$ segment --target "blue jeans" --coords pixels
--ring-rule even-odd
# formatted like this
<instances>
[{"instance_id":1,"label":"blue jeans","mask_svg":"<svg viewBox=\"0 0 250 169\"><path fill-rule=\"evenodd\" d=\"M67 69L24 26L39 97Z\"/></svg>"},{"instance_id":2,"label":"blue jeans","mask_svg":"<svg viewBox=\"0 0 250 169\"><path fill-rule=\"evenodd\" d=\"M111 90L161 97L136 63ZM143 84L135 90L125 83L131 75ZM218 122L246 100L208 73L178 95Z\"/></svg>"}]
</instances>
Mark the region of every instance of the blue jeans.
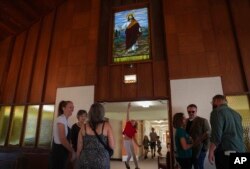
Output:
<instances>
[{"instance_id":1,"label":"blue jeans","mask_svg":"<svg viewBox=\"0 0 250 169\"><path fill-rule=\"evenodd\" d=\"M204 169L204 162L206 155L206 151L201 151L198 158L193 157L192 161L194 168L195 169Z\"/></svg>"},{"instance_id":2,"label":"blue jeans","mask_svg":"<svg viewBox=\"0 0 250 169\"><path fill-rule=\"evenodd\" d=\"M206 151L201 151L201 152L198 159L198 163L199 169L204 169L204 162L206 155Z\"/></svg>"}]
</instances>

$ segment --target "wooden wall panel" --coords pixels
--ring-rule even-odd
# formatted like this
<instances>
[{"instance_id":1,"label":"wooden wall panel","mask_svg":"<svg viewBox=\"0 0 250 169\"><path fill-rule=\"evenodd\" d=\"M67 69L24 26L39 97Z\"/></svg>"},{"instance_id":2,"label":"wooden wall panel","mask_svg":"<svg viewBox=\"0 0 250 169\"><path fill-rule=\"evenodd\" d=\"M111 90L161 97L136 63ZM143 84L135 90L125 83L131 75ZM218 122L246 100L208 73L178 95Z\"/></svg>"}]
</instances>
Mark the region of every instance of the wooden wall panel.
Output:
<instances>
[{"instance_id":1,"label":"wooden wall panel","mask_svg":"<svg viewBox=\"0 0 250 169\"><path fill-rule=\"evenodd\" d=\"M70 62L70 60L68 60L70 44L72 42L71 39L71 28L73 20L74 2L75 1L68 1L59 7L56 14L54 29L52 36L53 40L52 38L51 50L49 54L49 63L47 73L47 80L45 86L45 91L44 100L50 102L55 102L56 92L57 88L60 87L66 87L66 80L67 72L68 68L67 67Z\"/></svg>"},{"instance_id":2,"label":"wooden wall panel","mask_svg":"<svg viewBox=\"0 0 250 169\"><path fill-rule=\"evenodd\" d=\"M14 38L11 37L7 38L3 41L0 42L0 64L1 62L0 71L0 103L2 103L2 97L4 92L3 89L4 85L6 81L6 77L8 73L9 69L9 67L11 56L13 44L13 39Z\"/></svg>"},{"instance_id":3,"label":"wooden wall panel","mask_svg":"<svg viewBox=\"0 0 250 169\"><path fill-rule=\"evenodd\" d=\"M48 73L47 74L47 81L45 83L44 100L44 101L53 103L54 102L55 102L56 95L57 83L57 73L59 70L59 59L61 54L59 50L53 50L50 55L49 62L49 64L47 68ZM53 47L53 44L52 45Z\"/></svg>"},{"instance_id":4,"label":"wooden wall panel","mask_svg":"<svg viewBox=\"0 0 250 169\"><path fill-rule=\"evenodd\" d=\"M153 75L152 64L150 63L141 63L143 64L138 64L137 67L138 83L137 81L138 86L137 88L138 98L151 98L153 95Z\"/></svg>"},{"instance_id":5,"label":"wooden wall panel","mask_svg":"<svg viewBox=\"0 0 250 169\"><path fill-rule=\"evenodd\" d=\"M121 66L111 66L109 70L110 77L109 78L108 85L109 83L109 93L110 99L115 100L113 99L118 99L122 98L122 83L123 79L122 68Z\"/></svg>"},{"instance_id":6,"label":"wooden wall panel","mask_svg":"<svg viewBox=\"0 0 250 169\"><path fill-rule=\"evenodd\" d=\"M165 61L158 61L153 63L153 86L154 96L157 97L166 97L168 92L168 85L167 87L168 81L168 76L166 68L166 64Z\"/></svg>"},{"instance_id":7,"label":"wooden wall panel","mask_svg":"<svg viewBox=\"0 0 250 169\"><path fill-rule=\"evenodd\" d=\"M137 85L136 83L126 84L123 83L122 97L121 97L118 99L116 100L133 100L139 98L137 97L138 95L137 89Z\"/></svg>"},{"instance_id":8,"label":"wooden wall panel","mask_svg":"<svg viewBox=\"0 0 250 169\"><path fill-rule=\"evenodd\" d=\"M241 73L241 66L237 55L238 55L236 47L236 43L234 38L233 35L232 24L230 20L229 13L229 9L228 9L225 1L220 1L222 2L217 2L213 5L212 6L211 11L212 9L212 19L214 27L214 31L216 36L216 45L218 52L218 58L220 65L220 73L222 77L222 81L224 93L227 94L240 93L244 91L245 91L244 82L243 77Z\"/></svg>"},{"instance_id":9,"label":"wooden wall panel","mask_svg":"<svg viewBox=\"0 0 250 169\"><path fill-rule=\"evenodd\" d=\"M124 75L136 74L137 72L137 65L139 64L130 63L132 64L126 64L122 65L123 69Z\"/></svg>"},{"instance_id":10,"label":"wooden wall panel","mask_svg":"<svg viewBox=\"0 0 250 169\"><path fill-rule=\"evenodd\" d=\"M86 84L85 80L86 78L85 79L86 73L86 67L82 66L67 66L65 81L65 86L72 86L72 84L75 86L81 86L82 84ZM90 72L89 76L91 74ZM62 75L63 76L64 72Z\"/></svg>"},{"instance_id":11,"label":"wooden wall panel","mask_svg":"<svg viewBox=\"0 0 250 169\"><path fill-rule=\"evenodd\" d=\"M152 0L154 1L150 1L150 23L151 23L150 27L151 31L151 35L153 35L151 38L151 52L153 60L165 60L165 44L164 33L163 18L162 5L161 0Z\"/></svg>"},{"instance_id":12,"label":"wooden wall panel","mask_svg":"<svg viewBox=\"0 0 250 169\"><path fill-rule=\"evenodd\" d=\"M163 2L164 10L164 17L165 25L167 54L169 69L169 78L172 79L195 78L200 77L221 76L224 92L225 94L240 93L247 91L244 85L244 78L242 75L241 65L239 61L239 56L237 52L237 43L234 36L232 26L232 22L230 18L230 12L227 5L226 0L217 1L213 0L187 1L183 2L179 1L172 1L168 0Z\"/></svg>"},{"instance_id":13,"label":"wooden wall panel","mask_svg":"<svg viewBox=\"0 0 250 169\"><path fill-rule=\"evenodd\" d=\"M29 91L31 86L30 86L33 76L32 72L34 67L34 61L36 57L35 55L36 53L37 44L39 31L40 25L40 21L30 28L30 30L26 33L28 33L27 37L27 41L25 45L24 55L23 55L21 63L21 66L17 88L15 102L18 104L23 104L27 103L28 99Z\"/></svg>"},{"instance_id":14,"label":"wooden wall panel","mask_svg":"<svg viewBox=\"0 0 250 169\"><path fill-rule=\"evenodd\" d=\"M107 66L101 66L103 67L99 67L98 72L98 77L97 81L98 83L96 85L95 98L98 98L99 101L103 101L107 98L109 98L109 85L110 87L109 78L109 67Z\"/></svg>"},{"instance_id":15,"label":"wooden wall panel","mask_svg":"<svg viewBox=\"0 0 250 169\"><path fill-rule=\"evenodd\" d=\"M23 32L18 36L16 38L12 54L8 74L6 78L6 82L3 91L4 91L3 96L3 104L11 104L14 102L16 91L17 84L18 82L20 69L22 61L23 53L26 42L26 36L27 32Z\"/></svg>"},{"instance_id":16,"label":"wooden wall panel","mask_svg":"<svg viewBox=\"0 0 250 169\"><path fill-rule=\"evenodd\" d=\"M59 8L58 8L56 20L52 42L51 47L49 64L46 85L45 95L44 100L47 102L55 102L56 90L59 87L77 86L88 85L92 85L96 83L96 73L97 75L96 61L98 38L99 14L99 10L100 0L95 0L89 1L85 0L84 2L79 0L75 1L68 1ZM85 4L86 2L86 7L78 7L79 4Z\"/></svg>"},{"instance_id":17,"label":"wooden wall panel","mask_svg":"<svg viewBox=\"0 0 250 169\"><path fill-rule=\"evenodd\" d=\"M168 55L169 69L169 73L170 79L175 79L188 77L209 76L206 63L206 42L203 35L207 35L206 34L207 27L205 27L201 18L210 19L205 17L207 13L206 6L200 9L196 6L201 2L190 1L185 3L174 1L164 1L164 13L167 14L165 18L165 24L166 38L167 44L166 46ZM196 60L199 64L193 64ZM203 11L203 13L200 12ZM206 21L203 22L206 23Z\"/></svg>"},{"instance_id":18,"label":"wooden wall panel","mask_svg":"<svg viewBox=\"0 0 250 169\"><path fill-rule=\"evenodd\" d=\"M236 32L235 32L237 37L239 50L241 57L242 63L243 73L246 80L247 87L247 91L250 92L250 65L249 67L250 59L250 30L250 22L248 22L250 19L250 4L249 6L250 1L248 0L243 0L239 1L228 1L231 9L235 28Z\"/></svg>"},{"instance_id":19,"label":"wooden wall panel","mask_svg":"<svg viewBox=\"0 0 250 169\"><path fill-rule=\"evenodd\" d=\"M99 29L100 35L98 38L98 50L97 54L98 58L97 63L98 61L98 66L107 66L109 63L109 55L108 57L109 49L109 43L108 43L110 40L109 35L110 31L109 28L111 20L111 16L112 5L112 1L108 0L102 0L101 3L100 16L108 16L106 17L102 17L100 20L100 27ZM118 1L114 1L117 2L118 4Z\"/></svg>"},{"instance_id":20,"label":"wooden wall panel","mask_svg":"<svg viewBox=\"0 0 250 169\"><path fill-rule=\"evenodd\" d=\"M87 85L91 85L96 84L97 76L97 65L98 45L99 40L100 18L100 9L101 1L99 0L92 0L91 3L91 8L88 9L91 11L90 16L90 22L88 28L89 29L88 36L88 41L86 47L87 52L86 61L87 61L84 67L86 67L85 78L85 84Z\"/></svg>"},{"instance_id":21,"label":"wooden wall panel","mask_svg":"<svg viewBox=\"0 0 250 169\"><path fill-rule=\"evenodd\" d=\"M12 51L11 42L2 42L10 45L5 49L0 49L5 51L6 57L6 49L10 49L11 56L9 66L0 69L0 75L4 76L4 84L1 76L1 95L3 103L10 104L16 101L20 103L26 100L31 103L43 102L54 103L57 88L62 87L97 84L101 89L96 90L101 93L96 95L97 99L121 99L159 98L163 92L168 96L167 85L169 79L195 78L200 77L221 76L225 94L242 93L249 91L250 71L249 64L249 31L250 26L247 21L249 20L249 6L245 5L250 1L245 0L234 2L223 0L203 0L183 1L159 0L153 2L163 2L164 30L161 31L155 28L163 24L155 14L153 22L152 35L154 46L152 50L153 62L141 63L135 63L139 83L128 86L123 84L123 75L127 71L125 65L109 65L108 58L108 43L110 20L112 6L130 5L130 1L120 1L115 3L111 0L102 1L98 0L78 0L74 1L68 1L61 5L56 11L43 18L41 27L41 33L28 34L26 44L26 32L17 36ZM20 63L29 64L32 59L28 61L35 49L34 43L38 43L34 56L36 60L33 76L28 77L31 69L27 67L20 68ZM165 33L166 44L161 47L155 44L164 33ZM152 3L152 12L161 6ZM29 29L37 31L36 24ZM118 84L111 84L113 77ZM166 84L160 80L166 77ZM105 19L99 20L106 12ZM32 78L32 82L29 91L28 86ZM103 9L104 1L108 4ZM167 63L169 67L165 67L165 58ZM27 92L31 94L27 100ZM97 74L97 61L99 70ZM158 74L165 71L166 74ZM41 36L35 40L37 35ZM232 11L232 19L230 16Z\"/></svg>"},{"instance_id":22,"label":"wooden wall panel","mask_svg":"<svg viewBox=\"0 0 250 169\"><path fill-rule=\"evenodd\" d=\"M86 69L85 74L84 78L85 76L85 84L83 85L95 85L97 82L97 69L98 69L96 65L97 64L88 64L90 65L85 65Z\"/></svg>"},{"instance_id":23,"label":"wooden wall panel","mask_svg":"<svg viewBox=\"0 0 250 169\"><path fill-rule=\"evenodd\" d=\"M38 103L42 102L42 95L44 88L43 89L46 79L46 70L48 62L48 57L50 45L52 31L54 18L54 12L52 12L44 18L42 22L40 35L38 41L37 52L36 57L35 68L33 74L32 82L30 92L30 96L27 101L34 103Z\"/></svg>"}]
</instances>

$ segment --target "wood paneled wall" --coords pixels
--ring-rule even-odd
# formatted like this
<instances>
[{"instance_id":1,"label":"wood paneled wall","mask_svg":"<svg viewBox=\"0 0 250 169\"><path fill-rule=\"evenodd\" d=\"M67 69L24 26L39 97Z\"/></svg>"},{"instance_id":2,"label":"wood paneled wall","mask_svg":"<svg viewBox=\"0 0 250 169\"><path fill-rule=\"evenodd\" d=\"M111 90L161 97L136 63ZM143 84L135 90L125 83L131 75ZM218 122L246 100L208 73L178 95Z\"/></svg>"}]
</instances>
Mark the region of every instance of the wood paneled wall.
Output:
<instances>
[{"instance_id":1,"label":"wood paneled wall","mask_svg":"<svg viewBox=\"0 0 250 169\"><path fill-rule=\"evenodd\" d=\"M247 2L240 1L235 2L224 0L202 0L176 1L166 0L164 3L164 10L166 34L167 43L166 47L168 52L169 75L170 79L176 79L202 77L213 76L221 76L224 93L229 94L242 93L249 92L249 68L242 67L241 59L250 62L245 56L239 55L238 49L238 45L244 49L245 47L250 45L249 41L244 41L246 35L249 36L248 32L240 34L237 31L234 35L234 29L240 31L242 26L247 30L249 24L243 26L243 24L248 20L241 21L239 15L244 17L245 19L249 18L249 4L244 7L244 12L238 13L238 17L229 9L229 5L235 6L231 3L238 3L238 7L234 7L234 12L242 6ZM238 38L242 40L242 44L238 44L237 39ZM246 78L248 82L248 89L246 85ZM231 13L235 17L231 18ZM246 56L249 51L245 51Z\"/></svg>"},{"instance_id":2,"label":"wood paneled wall","mask_svg":"<svg viewBox=\"0 0 250 169\"><path fill-rule=\"evenodd\" d=\"M231 1L227 0L229 7L232 16L231 16L234 22L235 34L235 39L238 49L238 55L240 56L239 59L241 59L242 65L242 70L243 68L242 74L243 74L246 81L247 85L248 92L250 92L250 65L249 67L250 61L250 22L248 22L250 19L250 1L248 0L235 1Z\"/></svg>"},{"instance_id":3,"label":"wood paneled wall","mask_svg":"<svg viewBox=\"0 0 250 169\"><path fill-rule=\"evenodd\" d=\"M10 37L0 43L0 104L47 103L54 103L57 88L62 87L86 85L96 85L96 100L134 100L154 98L165 98L169 96L168 85L170 79L178 79L217 76L221 76L224 94L244 94L250 91L250 45L250 25L248 21L250 17L249 0L234 1L224 0L191 0L185 1L159 0L75 0L65 2L54 11L40 20L27 30L15 37ZM140 63L134 63L131 69L129 64L109 65L109 55L108 46L110 21L112 7L131 5L143 2L150 3L152 31L152 61ZM123 81L123 76L130 73L136 73L138 77L138 83L125 85Z\"/></svg>"},{"instance_id":4,"label":"wood paneled wall","mask_svg":"<svg viewBox=\"0 0 250 169\"><path fill-rule=\"evenodd\" d=\"M55 103L56 89L59 87L63 87L87 85L91 85L95 84L97 71L96 62L99 22L100 0L77 0L65 2L54 11L43 18L27 30L16 37L9 38L4 41L0 42L1 59L0 78L1 90L0 103L5 105L12 104L24 104L29 103L33 104L46 103Z\"/></svg>"},{"instance_id":5,"label":"wood paneled wall","mask_svg":"<svg viewBox=\"0 0 250 169\"><path fill-rule=\"evenodd\" d=\"M1 42L0 43L0 64L1 62L0 71L0 96L1 96L6 92L3 89L4 86L6 81L6 77L8 74L11 57L11 54L13 46L13 39L14 38L10 37L5 40Z\"/></svg>"}]
</instances>

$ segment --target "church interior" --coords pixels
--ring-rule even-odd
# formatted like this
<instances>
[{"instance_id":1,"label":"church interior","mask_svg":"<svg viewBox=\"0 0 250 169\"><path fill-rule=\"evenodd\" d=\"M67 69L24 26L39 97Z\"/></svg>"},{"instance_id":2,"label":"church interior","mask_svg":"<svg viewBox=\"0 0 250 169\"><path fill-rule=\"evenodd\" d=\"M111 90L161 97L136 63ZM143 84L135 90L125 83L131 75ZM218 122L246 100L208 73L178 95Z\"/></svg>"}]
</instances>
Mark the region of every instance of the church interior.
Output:
<instances>
[{"instance_id":1,"label":"church interior","mask_svg":"<svg viewBox=\"0 0 250 169\"><path fill-rule=\"evenodd\" d=\"M137 140L142 143L143 136L149 134L152 127L156 129L156 133L160 136L163 156L170 150L170 155L165 168L174 168L175 164L174 130L172 122L173 115L177 112L183 112L187 115L186 106L194 102L198 107L198 114L208 120L212 109L211 102L214 95L219 94L225 95L229 106L238 111L242 117L242 123L244 130L244 141L249 153L250 149L250 49L250 0L235 1L225 0L42 0L0 0L0 151L0 166L6 166L12 169L47 169L49 165L49 157L53 140L52 130L60 100L72 100L75 106L73 114L69 120L70 127L77 121L76 114L79 109L84 109L88 111L92 103L97 102L102 104L105 109L105 116L109 121L113 128L116 146L111 162L111 167L116 168L125 159L126 153L122 144L122 131L125 125L127 104L131 103L131 117L139 122ZM148 162L144 158L144 148L139 148L135 151L140 162L147 166ZM158 164L160 156L153 161L154 168L163 168ZM72 163L68 165L68 169L73 169ZM133 30L128 31L131 26Z\"/></svg>"}]
</instances>

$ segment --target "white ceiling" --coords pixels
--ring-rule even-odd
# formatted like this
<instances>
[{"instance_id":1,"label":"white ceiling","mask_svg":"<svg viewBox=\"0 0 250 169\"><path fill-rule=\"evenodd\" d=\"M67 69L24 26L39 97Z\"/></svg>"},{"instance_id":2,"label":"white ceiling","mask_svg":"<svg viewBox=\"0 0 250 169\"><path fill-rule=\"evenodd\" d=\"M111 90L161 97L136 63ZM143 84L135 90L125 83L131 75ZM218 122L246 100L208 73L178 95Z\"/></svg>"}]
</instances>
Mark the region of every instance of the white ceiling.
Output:
<instances>
[{"instance_id":1,"label":"white ceiling","mask_svg":"<svg viewBox=\"0 0 250 169\"><path fill-rule=\"evenodd\" d=\"M168 118L168 111L169 109L167 100L153 100L149 101L145 101L150 104L150 106L146 108L142 107L141 105L142 101L132 101L131 104L130 115L130 119L141 120L167 120ZM106 117L112 119L120 120L124 120L126 119L126 115L127 107L129 102L105 102L101 104L103 104L106 112Z\"/></svg>"}]
</instances>

